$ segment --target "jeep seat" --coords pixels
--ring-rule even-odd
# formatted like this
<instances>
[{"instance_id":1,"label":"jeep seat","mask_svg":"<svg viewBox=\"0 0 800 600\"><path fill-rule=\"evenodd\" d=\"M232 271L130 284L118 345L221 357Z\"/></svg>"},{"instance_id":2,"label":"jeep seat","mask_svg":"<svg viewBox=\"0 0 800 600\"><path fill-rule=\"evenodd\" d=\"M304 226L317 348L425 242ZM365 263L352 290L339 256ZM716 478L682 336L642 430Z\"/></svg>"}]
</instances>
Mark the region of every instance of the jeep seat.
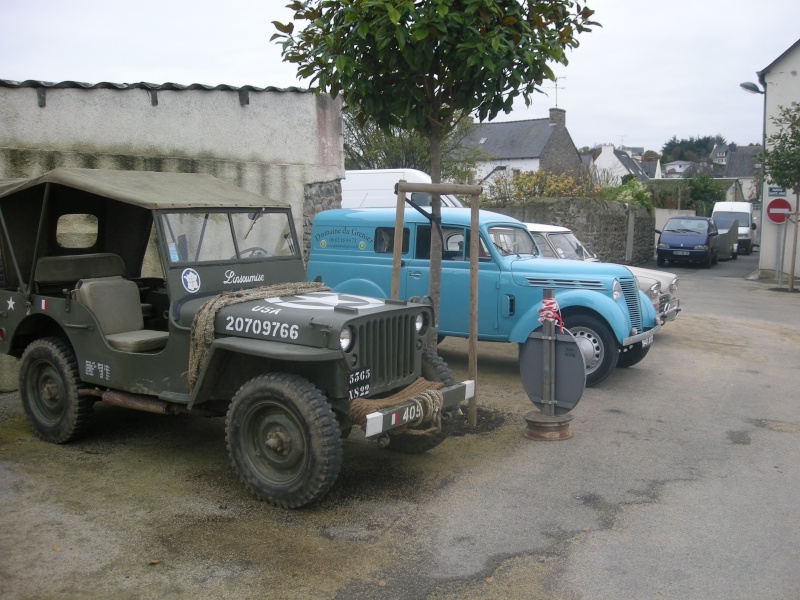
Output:
<instances>
[{"instance_id":1,"label":"jeep seat","mask_svg":"<svg viewBox=\"0 0 800 600\"><path fill-rule=\"evenodd\" d=\"M116 349L127 352L145 352L159 350L165 347L169 336L168 332L145 330L137 284L118 276L81 280L75 294L75 299L89 309L94 315L109 345Z\"/></svg>"}]
</instances>

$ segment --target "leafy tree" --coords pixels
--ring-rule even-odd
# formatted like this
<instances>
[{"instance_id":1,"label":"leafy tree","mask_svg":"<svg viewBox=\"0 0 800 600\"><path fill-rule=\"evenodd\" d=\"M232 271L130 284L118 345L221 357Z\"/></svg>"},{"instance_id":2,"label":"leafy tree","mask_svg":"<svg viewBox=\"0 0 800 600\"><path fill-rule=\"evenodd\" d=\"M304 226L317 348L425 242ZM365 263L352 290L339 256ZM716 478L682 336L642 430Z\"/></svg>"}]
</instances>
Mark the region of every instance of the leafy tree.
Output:
<instances>
[{"instance_id":1,"label":"leafy tree","mask_svg":"<svg viewBox=\"0 0 800 600\"><path fill-rule=\"evenodd\" d=\"M480 121L493 118L502 111L510 112L515 98L521 94L527 104L545 80L555 80L548 62L567 63L566 49L578 47L577 34L591 30L593 11L574 0L297 0L286 6L294 11L294 22L308 22L300 32L294 31L294 23L273 22L277 32L272 39L282 40L282 57L297 66L300 78L308 78L318 91L342 96L346 106L357 110L356 117L361 123L370 118L385 131L393 127L417 131L428 139L431 149L430 172L433 182L441 182L442 141L464 115L475 114ZM430 294L438 310L441 240L434 234L431 241L431 273ZM440 219L440 200L434 196L432 218Z\"/></svg>"},{"instance_id":2,"label":"leafy tree","mask_svg":"<svg viewBox=\"0 0 800 600\"><path fill-rule=\"evenodd\" d=\"M726 195L724 187L709 176L705 174L691 175L686 178L689 186L689 196L694 206L696 213L702 215L708 215L715 202L724 200Z\"/></svg>"},{"instance_id":3,"label":"leafy tree","mask_svg":"<svg viewBox=\"0 0 800 600\"><path fill-rule=\"evenodd\" d=\"M521 172L515 175L504 173L496 174L487 184L482 201L483 206L505 206L522 205L534 198L549 197L596 197L600 188L593 184L589 177L582 177L566 173L558 173L546 170L539 170L534 172L529 171Z\"/></svg>"},{"instance_id":4,"label":"leafy tree","mask_svg":"<svg viewBox=\"0 0 800 600\"><path fill-rule=\"evenodd\" d=\"M387 131L381 128L372 120L359 121L351 110L343 109L345 166L348 169L370 169L411 168L426 172L430 169L430 145L425 137L415 131L409 131L393 126ZM474 126L470 117L461 120L456 128L445 137L442 144L442 177L447 180L468 181L480 157L479 151L469 149L461 144Z\"/></svg>"},{"instance_id":5,"label":"leafy tree","mask_svg":"<svg viewBox=\"0 0 800 600\"><path fill-rule=\"evenodd\" d=\"M660 155L656 152L652 150L648 150L644 152L642 158L642 162L654 162L660 158Z\"/></svg>"},{"instance_id":6,"label":"leafy tree","mask_svg":"<svg viewBox=\"0 0 800 600\"><path fill-rule=\"evenodd\" d=\"M708 158L716 145L725 145L726 141L724 137L719 134L715 136L693 137L679 140L674 135L662 148L662 162L670 162L679 160L692 161L698 161Z\"/></svg>"},{"instance_id":7,"label":"leafy tree","mask_svg":"<svg viewBox=\"0 0 800 600\"><path fill-rule=\"evenodd\" d=\"M771 119L774 125L778 126L778 131L767 138L767 148L764 153L763 163L766 174L773 183L787 189L791 189L795 194L795 202L793 245L788 289L793 292L794 277L797 249L798 227L798 218L800 210L800 106L794 106L789 108L779 107L779 115Z\"/></svg>"},{"instance_id":8,"label":"leafy tree","mask_svg":"<svg viewBox=\"0 0 800 600\"><path fill-rule=\"evenodd\" d=\"M634 205L646 208L648 212L652 212L653 208L651 192L640 182L634 176L624 182L620 186L602 188L601 196L605 199Z\"/></svg>"}]
</instances>

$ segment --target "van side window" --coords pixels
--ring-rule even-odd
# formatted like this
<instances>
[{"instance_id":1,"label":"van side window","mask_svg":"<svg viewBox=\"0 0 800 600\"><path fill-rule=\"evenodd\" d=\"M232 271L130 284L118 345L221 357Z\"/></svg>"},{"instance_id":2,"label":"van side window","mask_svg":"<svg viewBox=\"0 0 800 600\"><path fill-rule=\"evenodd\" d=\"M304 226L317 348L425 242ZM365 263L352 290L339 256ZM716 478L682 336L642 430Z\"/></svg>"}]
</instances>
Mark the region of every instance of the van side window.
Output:
<instances>
[{"instance_id":1,"label":"van side window","mask_svg":"<svg viewBox=\"0 0 800 600\"><path fill-rule=\"evenodd\" d=\"M393 253L394 245L394 227L377 227L375 235L375 245L374 249L376 253ZM403 234L403 240L402 253L404 254L408 252L410 231L404 227Z\"/></svg>"},{"instance_id":2,"label":"van side window","mask_svg":"<svg viewBox=\"0 0 800 600\"><path fill-rule=\"evenodd\" d=\"M464 229L459 227L442 227L442 234L443 236L442 245L443 252L442 257L442 261L453 260L460 261L469 259L469 232ZM430 259L430 240L431 226L423 225L417 227L416 254L416 259ZM485 247L481 239L481 256L488 256Z\"/></svg>"}]
</instances>

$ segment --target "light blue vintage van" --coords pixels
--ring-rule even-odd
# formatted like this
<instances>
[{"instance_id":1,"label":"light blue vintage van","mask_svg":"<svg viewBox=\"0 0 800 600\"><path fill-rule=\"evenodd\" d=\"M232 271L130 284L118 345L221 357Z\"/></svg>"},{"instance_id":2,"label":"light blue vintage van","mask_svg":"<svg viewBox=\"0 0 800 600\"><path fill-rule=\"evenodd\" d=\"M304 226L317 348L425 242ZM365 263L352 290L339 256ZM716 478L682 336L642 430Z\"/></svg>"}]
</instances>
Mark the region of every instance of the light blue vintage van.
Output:
<instances>
[{"instance_id":1,"label":"light blue vintage van","mask_svg":"<svg viewBox=\"0 0 800 600\"><path fill-rule=\"evenodd\" d=\"M640 362L649 351L655 332L659 329L652 303L639 290L631 271L620 265L566 260L554 261L541 258L532 237L524 224L510 217L482 210L479 219L480 234L478 320L479 340L524 343L532 332L541 327L538 316L545 287L554 289L565 325L576 337L586 362L587 386L597 384L609 376L616 367L628 367ZM307 272L308 281L320 280L338 292L386 298L390 297L395 209L340 209L321 212L314 218ZM465 208L442 208L443 247L440 308L438 326L440 336L469 337L469 274L470 210ZM404 217L399 299L427 296L428 292L431 224L426 213L407 208Z\"/></svg>"}]
</instances>

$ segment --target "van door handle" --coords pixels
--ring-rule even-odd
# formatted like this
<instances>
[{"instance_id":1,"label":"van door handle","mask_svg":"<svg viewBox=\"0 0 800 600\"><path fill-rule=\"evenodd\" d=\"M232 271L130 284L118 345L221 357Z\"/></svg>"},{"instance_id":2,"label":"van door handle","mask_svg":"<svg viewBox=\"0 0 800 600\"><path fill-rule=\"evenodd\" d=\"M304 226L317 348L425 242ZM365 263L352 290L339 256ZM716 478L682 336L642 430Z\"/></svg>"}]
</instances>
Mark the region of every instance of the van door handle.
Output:
<instances>
[{"instance_id":1,"label":"van door handle","mask_svg":"<svg viewBox=\"0 0 800 600\"><path fill-rule=\"evenodd\" d=\"M409 277L415 278L419 278L421 277L421 273L419 272L410 272L409 275Z\"/></svg>"}]
</instances>

